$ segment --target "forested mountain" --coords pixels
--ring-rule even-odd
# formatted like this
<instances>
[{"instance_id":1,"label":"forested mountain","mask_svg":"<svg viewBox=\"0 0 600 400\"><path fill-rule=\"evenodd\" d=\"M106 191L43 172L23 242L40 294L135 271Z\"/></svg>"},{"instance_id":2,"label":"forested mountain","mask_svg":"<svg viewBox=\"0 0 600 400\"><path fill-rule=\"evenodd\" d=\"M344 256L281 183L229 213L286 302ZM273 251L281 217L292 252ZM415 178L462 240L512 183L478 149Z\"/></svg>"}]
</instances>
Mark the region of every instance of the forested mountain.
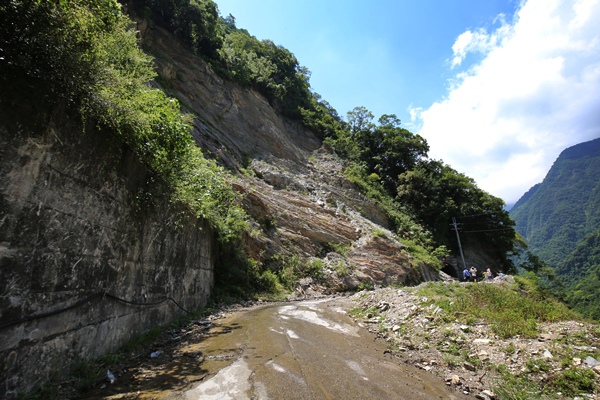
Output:
<instances>
[{"instance_id":1,"label":"forested mountain","mask_svg":"<svg viewBox=\"0 0 600 400\"><path fill-rule=\"evenodd\" d=\"M516 228L529 245L529 250L543 261L555 269L565 285L565 292L570 303L590 316L599 317L600 303L600 287L597 283L598 264L598 237L600 230L600 138L573 146L561 153L548 173L543 182L530 189L515 205L510 213L516 224ZM595 303L595 311L589 306Z\"/></svg>"}]
</instances>

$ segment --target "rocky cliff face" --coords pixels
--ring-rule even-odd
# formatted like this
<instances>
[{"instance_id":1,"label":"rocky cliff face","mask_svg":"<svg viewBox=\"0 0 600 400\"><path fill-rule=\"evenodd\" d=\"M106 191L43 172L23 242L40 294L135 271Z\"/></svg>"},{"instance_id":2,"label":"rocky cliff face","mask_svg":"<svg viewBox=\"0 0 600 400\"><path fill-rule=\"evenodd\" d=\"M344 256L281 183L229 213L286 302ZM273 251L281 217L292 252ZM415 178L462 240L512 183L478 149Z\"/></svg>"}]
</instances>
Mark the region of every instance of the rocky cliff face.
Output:
<instances>
[{"instance_id":1,"label":"rocky cliff face","mask_svg":"<svg viewBox=\"0 0 600 400\"><path fill-rule=\"evenodd\" d=\"M38 119L36 114L4 102L0 114L0 357L0 398L12 398L17 393L58 377L83 360L100 356L120 346L128 339L158 325L164 325L183 313L182 307L191 310L206 304L213 283L214 241L210 229L204 222L186 215L185 210L169 204L162 195L160 182L117 140L89 126L84 134L80 124L72 123L61 113L53 118L56 124L33 125L12 114L30 115L30 120Z\"/></svg>"},{"instance_id":2,"label":"rocky cliff face","mask_svg":"<svg viewBox=\"0 0 600 400\"><path fill-rule=\"evenodd\" d=\"M385 214L362 194L344 175L342 162L323 146L319 139L301 125L279 116L260 93L222 80L205 63L182 48L165 32L155 27L151 29L142 21L139 25L144 47L155 56L161 84L166 91L180 100L187 110L196 116L193 135L199 145L229 168L242 172L234 185L244 195L244 206L255 222L254 234L247 238L247 245L252 256L264 267L277 268L276 261L282 255L300 255L306 259L319 258L325 263L327 272L325 287L309 283L298 291L303 294L307 290L330 291L353 289L363 282L371 285L388 284L402 284L437 278L436 273L413 263L401 242L387 229L389 222ZM331 243L348 249L342 255L331 250Z\"/></svg>"}]
</instances>

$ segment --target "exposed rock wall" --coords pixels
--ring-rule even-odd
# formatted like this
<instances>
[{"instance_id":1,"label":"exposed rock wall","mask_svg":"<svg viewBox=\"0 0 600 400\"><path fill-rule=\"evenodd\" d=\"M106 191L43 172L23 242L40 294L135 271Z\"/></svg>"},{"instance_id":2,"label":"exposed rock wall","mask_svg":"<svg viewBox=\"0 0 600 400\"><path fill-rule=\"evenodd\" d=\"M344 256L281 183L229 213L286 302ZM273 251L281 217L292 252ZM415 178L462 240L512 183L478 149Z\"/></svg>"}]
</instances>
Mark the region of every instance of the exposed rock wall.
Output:
<instances>
[{"instance_id":1,"label":"exposed rock wall","mask_svg":"<svg viewBox=\"0 0 600 400\"><path fill-rule=\"evenodd\" d=\"M241 166L250 159L263 159L273 163L282 160L304 163L307 153L321 147L321 142L313 133L298 122L281 117L261 93L256 91L222 79L200 58L193 55L165 31L155 26L151 28L143 20L138 26L144 48L154 56L162 88L167 92L178 98L184 109L196 115L193 134L200 147L222 161L226 166L236 168Z\"/></svg>"},{"instance_id":2,"label":"exposed rock wall","mask_svg":"<svg viewBox=\"0 0 600 400\"><path fill-rule=\"evenodd\" d=\"M0 113L0 358L0 398L9 398L44 381L56 380L79 361L98 356L115 349L133 336L151 328L168 323L185 312L206 304L213 283L214 239L210 229L204 221L193 218L180 207L170 205L163 194L161 185L124 145L91 127L83 134L81 125L68 123L64 116L55 118L56 124L37 126L11 122L11 110ZM87 300L70 310L41 318L27 318L77 305L80 300ZM122 303L109 296L114 296L137 304Z\"/></svg>"},{"instance_id":3,"label":"exposed rock wall","mask_svg":"<svg viewBox=\"0 0 600 400\"><path fill-rule=\"evenodd\" d=\"M221 79L204 61L188 52L167 33L159 28L140 21L138 26L144 47L155 56L160 85L166 92L179 99L186 110L195 115L193 135L199 145L227 167L244 171L234 186L244 197L244 207L256 223L252 234L245 238L249 255L265 268L278 269L286 256L298 256L305 260L318 257L326 264L324 282L310 282L321 293L356 289L361 285L411 284L425 280L439 279L437 271L414 262L395 234L388 230L391 224L385 212L360 192L357 187L344 176L344 163L325 148L317 137L298 122L281 117L261 94L254 90ZM342 258L331 253L331 248L337 246L347 249ZM384 234L374 238L373 232ZM342 274L333 271L343 270Z\"/></svg>"}]
</instances>

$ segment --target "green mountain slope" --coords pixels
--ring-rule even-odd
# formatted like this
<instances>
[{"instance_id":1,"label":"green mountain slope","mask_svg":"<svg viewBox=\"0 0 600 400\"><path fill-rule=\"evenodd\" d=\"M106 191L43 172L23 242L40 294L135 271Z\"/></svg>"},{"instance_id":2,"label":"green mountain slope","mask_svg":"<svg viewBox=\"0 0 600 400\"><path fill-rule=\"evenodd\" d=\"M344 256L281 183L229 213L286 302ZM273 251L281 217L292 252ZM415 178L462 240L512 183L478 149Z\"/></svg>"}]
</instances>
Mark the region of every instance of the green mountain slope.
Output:
<instances>
[{"instance_id":1,"label":"green mountain slope","mask_svg":"<svg viewBox=\"0 0 600 400\"><path fill-rule=\"evenodd\" d=\"M516 229L526 239L531 251L552 266L556 267L567 257L584 237L596 231L600 226L600 138L568 148L563 151L557 159L542 183L530 190L513 208L510 213L516 224Z\"/></svg>"}]
</instances>

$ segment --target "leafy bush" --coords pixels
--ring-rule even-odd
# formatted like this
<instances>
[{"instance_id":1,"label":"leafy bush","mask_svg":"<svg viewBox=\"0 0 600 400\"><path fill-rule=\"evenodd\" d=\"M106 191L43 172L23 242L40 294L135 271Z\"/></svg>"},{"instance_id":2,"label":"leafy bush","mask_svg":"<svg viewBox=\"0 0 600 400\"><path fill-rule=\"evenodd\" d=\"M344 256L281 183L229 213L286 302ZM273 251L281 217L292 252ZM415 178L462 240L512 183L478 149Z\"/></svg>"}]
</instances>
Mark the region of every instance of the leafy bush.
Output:
<instances>
[{"instance_id":1,"label":"leafy bush","mask_svg":"<svg viewBox=\"0 0 600 400\"><path fill-rule=\"evenodd\" d=\"M325 253L330 252L334 252L344 257L347 256L348 252L349 251L351 247L351 243L332 242L328 242L323 245L323 246Z\"/></svg>"},{"instance_id":2,"label":"leafy bush","mask_svg":"<svg viewBox=\"0 0 600 400\"><path fill-rule=\"evenodd\" d=\"M341 260L340 259L336 265L334 270L338 277L342 278L347 276L350 274L350 270L348 266L345 261Z\"/></svg>"},{"instance_id":3,"label":"leafy bush","mask_svg":"<svg viewBox=\"0 0 600 400\"><path fill-rule=\"evenodd\" d=\"M275 294L280 293L284 291L284 289L277 274L270 270L266 270L259 274L256 279L260 289L268 293Z\"/></svg>"},{"instance_id":4,"label":"leafy bush","mask_svg":"<svg viewBox=\"0 0 600 400\"><path fill-rule=\"evenodd\" d=\"M211 0L133 0L132 3L138 13L151 18L154 23L170 31L186 46L196 54L212 61L217 59L217 52L223 44L224 27L220 20L217 5Z\"/></svg>"},{"instance_id":5,"label":"leafy bush","mask_svg":"<svg viewBox=\"0 0 600 400\"><path fill-rule=\"evenodd\" d=\"M541 392L535 383L526 375L516 375L510 372L510 371L503 363L495 367L501 376L501 380L495 384L493 390L498 399L527 400L534 398L541 398Z\"/></svg>"},{"instance_id":6,"label":"leafy bush","mask_svg":"<svg viewBox=\"0 0 600 400\"><path fill-rule=\"evenodd\" d=\"M111 37L115 29L122 26L122 17L119 4L115 1L92 0L51 2L43 1L9 0L0 4L0 46L1 58L0 67L3 89L7 90L4 95L18 96L20 90L25 90L29 95L33 90L37 96L32 98L37 100L41 98L49 102L58 103L65 100L72 104L87 92L93 89L100 79L104 62L102 53L99 48L100 41Z\"/></svg>"},{"instance_id":7,"label":"leafy bush","mask_svg":"<svg viewBox=\"0 0 600 400\"><path fill-rule=\"evenodd\" d=\"M300 279L310 277L317 281L321 280L323 277L325 264L322 260L317 258L307 259L303 259L296 255L287 257L276 256L274 261L281 263L280 264L277 273L280 281L287 290L293 290Z\"/></svg>"}]
</instances>

